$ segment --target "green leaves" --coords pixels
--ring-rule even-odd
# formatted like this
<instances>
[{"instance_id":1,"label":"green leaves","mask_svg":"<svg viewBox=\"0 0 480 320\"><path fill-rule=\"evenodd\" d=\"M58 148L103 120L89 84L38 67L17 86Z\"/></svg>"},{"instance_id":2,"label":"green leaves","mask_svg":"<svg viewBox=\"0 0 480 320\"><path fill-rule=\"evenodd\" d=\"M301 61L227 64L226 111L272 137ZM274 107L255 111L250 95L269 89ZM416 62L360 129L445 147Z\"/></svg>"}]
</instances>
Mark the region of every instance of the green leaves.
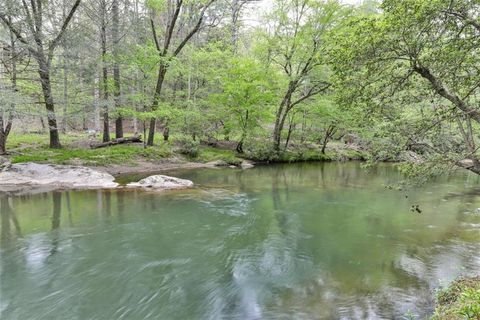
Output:
<instances>
[{"instance_id":1,"label":"green leaves","mask_svg":"<svg viewBox=\"0 0 480 320\"><path fill-rule=\"evenodd\" d=\"M229 60L228 66L224 73L220 78L220 93L211 95L211 101L217 106L217 110L222 114L224 119L228 119L227 122L234 122L233 127L241 128L242 132L252 129L259 125L265 118L271 110L270 106L275 101L275 97L271 79L275 76L270 73L258 62L253 59L245 57L234 57Z\"/></svg>"},{"instance_id":2,"label":"green leaves","mask_svg":"<svg viewBox=\"0 0 480 320\"><path fill-rule=\"evenodd\" d=\"M146 4L148 8L150 8L154 10L161 11L166 7L166 0L146 0Z\"/></svg>"}]
</instances>

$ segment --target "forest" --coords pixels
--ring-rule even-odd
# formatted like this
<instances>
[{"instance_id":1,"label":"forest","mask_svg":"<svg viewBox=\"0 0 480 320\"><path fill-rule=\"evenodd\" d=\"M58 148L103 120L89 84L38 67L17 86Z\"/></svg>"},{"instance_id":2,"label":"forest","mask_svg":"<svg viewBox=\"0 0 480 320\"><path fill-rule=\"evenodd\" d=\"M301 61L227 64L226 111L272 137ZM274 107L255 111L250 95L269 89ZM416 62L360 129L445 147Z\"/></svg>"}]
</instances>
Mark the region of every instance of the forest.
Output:
<instances>
[{"instance_id":1,"label":"forest","mask_svg":"<svg viewBox=\"0 0 480 320\"><path fill-rule=\"evenodd\" d=\"M60 158L68 162L69 154L82 158L83 153L74 151L81 143L71 143L80 138L108 142L112 139L143 136L145 150L138 148L131 152L159 158L177 153L195 158L203 146L230 148L234 156L263 161L284 161L354 159L402 161L404 171L413 175L427 176L461 167L478 174L480 170L475 130L480 123L479 81L480 4L474 0L445 0L365 1L351 5L342 1L284 0L266 1L244 0L58 0L40 1L6 0L0 4L1 67L0 72L0 153L7 154L12 146L14 162L42 159L56 161L54 150L63 148Z\"/></svg>"}]
</instances>

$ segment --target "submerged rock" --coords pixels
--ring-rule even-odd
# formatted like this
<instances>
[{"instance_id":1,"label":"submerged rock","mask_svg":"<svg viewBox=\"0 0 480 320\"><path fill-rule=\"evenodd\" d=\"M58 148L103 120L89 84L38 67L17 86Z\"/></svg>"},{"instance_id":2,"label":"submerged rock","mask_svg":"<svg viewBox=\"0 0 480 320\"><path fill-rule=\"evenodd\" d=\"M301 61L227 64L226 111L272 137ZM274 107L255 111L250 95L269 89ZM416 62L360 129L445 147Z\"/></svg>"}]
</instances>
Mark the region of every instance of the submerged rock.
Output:
<instances>
[{"instance_id":1,"label":"submerged rock","mask_svg":"<svg viewBox=\"0 0 480 320\"><path fill-rule=\"evenodd\" d=\"M214 161L208 162L207 165L215 167L226 167L230 165L225 161L223 160L216 160Z\"/></svg>"},{"instance_id":2,"label":"submerged rock","mask_svg":"<svg viewBox=\"0 0 480 320\"><path fill-rule=\"evenodd\" d=\"M17 187L19 188L48 186L55 189L62 188L82 189L103 188L114 188L118 186L118 183L114 182L115 178L110 174L85 167L77 166L58 165L29 163L21 163L19 164L14 164L4 169L0 174L0 189L10 190Z\"/></svg>"},{"instance_id":3,"label":"submerged rock","mask_svg":"<svg viewBox=\"0 0 480 320\"><path fill-rule=\"evenodd\" d=\"M134 182L127 184L127 187L137 187L146 188L167 190L168 189L181 189L193 187L193 182L189 180L163 175L153 175L141 180L137 182Z\"/></svg>"},{"instance_id":4,"label":"submerged rock","mask_svg":"<svg viewBox=\"0 0 480 320\"><path fill-rule=\"evenodd\" d=\"M254 167L254 164L250 161L248 161L244 160L240 165L241 168L244 169L249 169Z\"/></svg>"}]
</instances>

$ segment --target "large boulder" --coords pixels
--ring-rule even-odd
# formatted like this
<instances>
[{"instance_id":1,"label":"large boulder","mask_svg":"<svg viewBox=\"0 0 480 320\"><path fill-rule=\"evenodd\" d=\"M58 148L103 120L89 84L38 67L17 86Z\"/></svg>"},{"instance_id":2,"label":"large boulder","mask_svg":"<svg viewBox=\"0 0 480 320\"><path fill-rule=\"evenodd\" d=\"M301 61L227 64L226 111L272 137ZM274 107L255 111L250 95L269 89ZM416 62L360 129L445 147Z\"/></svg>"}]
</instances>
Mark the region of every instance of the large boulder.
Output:
<instances>
[{"instance_id":1,"label":"large boulder","mask_svg":"<svg viewBox=\"0 0 480 320\"><path fill-rule=\"evenodd\" d=\"M0 189L10 189L16 186L22 187L27 186L47 186L58 189L87 189L114 188L118 186L118 183L114 182L115 178L111 175L107 173L91 169L86 167L30 163L21 163L19 164L13 164L0 173Z\"/></svg>"},{"instance_id":2,"label":"large boulder","mask_svg":"<svg viewBox=\"0 0 480 320\"><path fill-rule=\"evenodd\" d=\"M154 189L168 190L169 189L181 189L193 187L193 182L189 180L163 175L154 175L143 179L137 182L134 182L127 184L127 187L136 187Z\"/></svg>"}]
</instances>

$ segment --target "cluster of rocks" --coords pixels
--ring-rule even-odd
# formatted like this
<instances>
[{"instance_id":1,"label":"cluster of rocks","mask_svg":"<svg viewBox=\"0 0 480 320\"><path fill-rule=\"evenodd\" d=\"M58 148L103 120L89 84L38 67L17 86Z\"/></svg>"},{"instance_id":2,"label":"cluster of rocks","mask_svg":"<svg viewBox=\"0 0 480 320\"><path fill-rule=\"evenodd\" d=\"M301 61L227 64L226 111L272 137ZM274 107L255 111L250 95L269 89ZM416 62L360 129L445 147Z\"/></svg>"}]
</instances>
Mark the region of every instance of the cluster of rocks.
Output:
<instances>
[{"instance_id":1,"label":"cluster of rocks","mask_svg":"<svg viewBox=\"0 0 480 320\"><path fill-rule=\"evenodd\" d=\"M215 160L217 161L213 161L206 164L210 165L208 166L219 167L240 168L243 169L249 169L254 167L253 163L250 161L245 160L240 163L236 165L230 164L223 160Z\"/></svg>"},{"instance_id":2,"label":"cluster of rocks","mask_svg":"<svg viewBox=\"0 0 480 320\"><path fill-rule=\"evenodd\" d=\"M111 189L120 187L113 176L108 173L81 166L55 165L48 164L28 163L13 164L0 157L0 191L9 192L25 192L48 191L58 189ZM160 190L177 189L188 188L193 187L193 182L188 180L162 175L153 175L139 181L130 183L125 186L128 188L136 188Z\"/></svg>"},{"instance_id":3,"label":"cluster of rocks","mask_svg":"<svg viewBox=\"0 0 480 320\"><path fill-rule=\"evenodd\" d=\"M193 187L193 182L189 180L181 179L164 175L153 175L139 181L130 183L125 186L120 186L115 180L114 176L108 173L90 168L81 166L26 163L13 164L6 158L0 156L0 191L35 192L39 190L72 189L109 189L122 187L158 190L181 189ZM234 168L248 169L253 167L252 162L244 161ZM210 164L213 167L227 167L231 165L223 161L217 161Z\"/></svg>"}]
</instances>

